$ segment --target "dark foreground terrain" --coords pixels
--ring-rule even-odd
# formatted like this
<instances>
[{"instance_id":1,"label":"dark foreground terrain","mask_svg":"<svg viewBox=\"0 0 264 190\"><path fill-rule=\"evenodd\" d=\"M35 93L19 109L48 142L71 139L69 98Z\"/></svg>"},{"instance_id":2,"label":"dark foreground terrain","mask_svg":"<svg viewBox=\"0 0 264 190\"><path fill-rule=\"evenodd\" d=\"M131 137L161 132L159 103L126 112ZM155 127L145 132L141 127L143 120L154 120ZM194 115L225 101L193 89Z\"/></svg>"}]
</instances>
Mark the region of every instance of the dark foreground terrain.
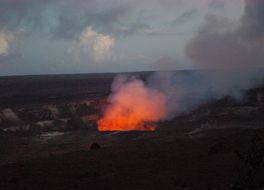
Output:
<instances>
[{"instance_id":1,"label":"dark foreground terrain","mask_svg":"<svg viewBox=\"0 0 264 190\"><path fill-rule=\"evenodd\" d=\"M263 99L264 91L262 87L252 89L246 93L244 101L238 103L229 97L203 105L192 112L169 121L158 124L158 130L153 132L123 132L101 133L96 130L96 121L101 114L100 110L105 104L114 75L93 75L25 77L9 77L0 79L1 92L0 97L0 189L23 189L27 190L46 189L105 189L122 190L126 189L137 190L157 189L216 190L233 190L264 189L264 123L263 112L264 108ZM149 73L142 73L143 77Z\"/></svg>"}]
</instances>

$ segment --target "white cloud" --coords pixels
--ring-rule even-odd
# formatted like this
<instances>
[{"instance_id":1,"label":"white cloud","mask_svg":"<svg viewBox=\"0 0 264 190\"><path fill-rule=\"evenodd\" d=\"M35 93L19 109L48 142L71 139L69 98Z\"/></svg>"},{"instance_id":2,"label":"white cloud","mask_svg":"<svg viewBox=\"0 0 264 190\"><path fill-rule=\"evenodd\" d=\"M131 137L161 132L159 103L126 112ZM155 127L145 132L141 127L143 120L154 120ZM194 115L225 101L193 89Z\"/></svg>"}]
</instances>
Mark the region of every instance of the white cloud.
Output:
<instances>
[{"instance_id":1,"label":"white cloud","mask_svg":"<svg viewBox=\"0 0 264 190\"><path fill-rule=\"evenodd\" d=\"M13 35L12 34L5 31L0 31L0 56L3 55L8 55L9 53L10 48L10 44L13 39Z\"/></svg>"},{"instance_id":2,"label":"white cloud","mask_svg":"<svg viewBox=\"0 0 264 190\"><path fill-rule=\"evenodd\" d=\"M84 54L85 55L91 56L94 61L99 62L104 61L111 57L112 50L115 45L115 39L111 36L99 33L93 30L91 26L87 26L82 32L79 38L79 40L75 42L73 46L68 50L72 53L78 54L77 55L79 56Z\"/></svg>"}]
</instances>

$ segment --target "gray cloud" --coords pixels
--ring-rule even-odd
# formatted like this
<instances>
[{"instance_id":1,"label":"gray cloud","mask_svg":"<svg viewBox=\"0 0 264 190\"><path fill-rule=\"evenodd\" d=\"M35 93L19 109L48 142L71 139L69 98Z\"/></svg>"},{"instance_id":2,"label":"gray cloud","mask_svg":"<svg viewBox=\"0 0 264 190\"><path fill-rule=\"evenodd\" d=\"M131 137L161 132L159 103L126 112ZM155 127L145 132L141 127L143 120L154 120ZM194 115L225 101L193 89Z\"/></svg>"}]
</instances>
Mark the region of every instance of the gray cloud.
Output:
<instances>
[{"instance_id":1,"label":"gray cloud","mask_svg":"<svg viewBox=\"0 0 264 190\"><path fill-rule=\"evenodd\" d=\"M225 7L225 3L227 3L223 0L210 0L212 1L208 3L210 4L208 4L210 8L217 9L223 9Z\"/></svg>"},{"instance_id":2,"label":"gray cloud","mask_svg":"<svg viewBox=\"0 0 264 190\"><path fill-rule=\"evenodd\" d=\"M150 86L166 95L168 103L168 118L190 111L211 100L217 100L226 96L232 97L238 101L243 99L245 92L252 87L263 84L264 78L263 72L264 48L264 33L263 29L264 23L264 2L261 0L245 0L246 4L244 14L237 24L226 18L212 15L208 16L206 24L202 26L197 34L191 40L186 49L187 53L192 60L194 66L197 70L192 72L184 71L175 73L171 72L160 72L153 75L147 81ZM167 60L161 60L166 63Z\"/></svg>"},{"instance_id":3,"label":"gray cloud","mask_svg":"<svg viewBox=\"0 0 264 190\"><path fill-rule=\"evenodd\" d=\"M42 1L26 0L22 1L12 0L2 0L0 3L0 26L1 28L5 28L9 30L14 30L20 27L32 27L41 26L43 22L42 19L42 15L50 1L48 0Z\"/></svg>"},{"instance_id":4,"label":"gray cloud","mask_svg":"<svg viewBox=\"0 0 264 190\"><path fill-rule=\"evenodd\" d=\"M203 78L194 80L195 88L187 86L186 84L184 92L191 90L197 95L198 99L194 105L198 105L203 102L205 96L209 98L204 100L213 99L217 99L228 95L239 99L243 97L243 93L248 89L263 83L263 78L264 42L264 32L263 28L264 24L263 19L264 21L264 2L261 0L245 0L245 5L244 14L238 22L235 22L227 18L211 15L207 17L206 23L202 26L197 34L190 41L186 48L186 53L191 58L194 69L200 69L200 76Z\"/></svg>"},{"instance_id":5,"label":"gray cloud","mask_svg":"<svg viewBox=\"0 0 264 190\"><path fill-rule=\"evenodd\" d=\"M206 68L232 68L254 66L263 66L264 54L264 2L261 0L246 0L245 12L243 17L241 18L240 23L236 25L226 18L222 18L215 16L208 17L206 24L201 27L197 35L191 40L186 49L187 55L192 59L195 66Z\"/></svg>"},{"instance_id":6,"label":"gray cloud","mask_svg":"<svg viewBox=\"0 0 264 190\"><path fill-rule=\"evenodd\" d=\"M178 7L183 7L184 11L188 6L197 7L197 6L201 7L213 3L209 0L205 4L194 0L187 2L180 0L137 0L131 1L111 0L107 1L103 0L77 0L73 1L69 0L25 0L21 1L17 0L0 0L0 28L6 28L11 31L20 28L33 33L37 30L39 32L45 31L55 38L74 38L87 26L91 26L99 32L120 35L128 35L145 30L150 30L154 21L154 25L158 23L157 19L163 11L168 12L168 11L173 12ZM196 9L187 10L174 22L181 23L186 21L195 15Z\"/></svg>"},{"instance_id":7,"label":"gray cloud","mask_svg":"<svg viewBox=\"0 0 264 190\"><path fill-rule=\"evenodd\" d=\"M23 1L11 0L2 0L0 3L0 28L5 28L12 31L22 28L28 32L43 31L48 31L52 37L59 38L71 38L76 37L87 25L92 26L100 32L105 32L117 35L127 35L151 27L147 24L143 11L135 13L136 6L131 2L124 2L116 0L114 1L99 1L91 0L87 1L79 0L74 1L64 0L53 0L55 1L47 0L27 0Z\"/></svg>"},{"instance_id":8,"label":"gray cloud","mask_svg":"<svg viewBox=\"0 0 264 190\"><path fill-rule=\"evenodd\" d=\"M254 43L258 42L262 44L263 44L264 30L264 1L260 0L246 0L245 13L241 20L242 23L240 27L238 28L237 32L241 37L241 38Z\"/></svg>"},{"instance_id":9,"label":"gray cloud","mask_svg":"<svg viewBox=\"0 0 264 190\"><path fill-rule=\"evenodd\" d=\"M158 58L166 56L170 57L174 60L178 60L176 56L181 56L182 48L200 22L202 15L208 13L208 4L213 0L202 0L204 1L190 0L187 1L179 0L69 0L0 0L0 31L3 30L14 35L14 40L8 42L8 56L5 55L1 57L0 64L7 63L4 69L0 69L0 74L11 73L29 73L35 73L37 70L44 73L49 73L52 69L59 73L68 72L76 72L74 63L76 62L67 51L80 37L85 28L91 26L96 33L110 36L117 40L113 50L115 56L111 66L105 65L98 66L95 62L83 55L78 56L80 71L97 72L111 70L111 71L120 70L122 64L122 71L149 69L153 69L153 64ZM182 13L186 13L180 16L181 22L189 22L184 25L178 24L172 25L170 21L174 19ZM194 19L191 11L194 7L199 13ZM231 17L237 13L233 11L234 6L230 5L231 8L224 11L232 12ZM6 43L3 39L2 48L6 47ZM15 62L17 68L13 66ZM230 2L228 0L221 1ZM17 54L21 56L14 56Z\"/></svg>"},{"instance_id":10,"label":"gray cloud","mask_svg":"<svg viewBox=\"0 0 264 190\"><path fill-rule=\"evenodd\" d=\"M172 22L173 25L180 24L182 24L189 21L190 20L198 13L198 10L196 9L193 9L189 10L183 13Z\"/></svg>"}]
</instances>

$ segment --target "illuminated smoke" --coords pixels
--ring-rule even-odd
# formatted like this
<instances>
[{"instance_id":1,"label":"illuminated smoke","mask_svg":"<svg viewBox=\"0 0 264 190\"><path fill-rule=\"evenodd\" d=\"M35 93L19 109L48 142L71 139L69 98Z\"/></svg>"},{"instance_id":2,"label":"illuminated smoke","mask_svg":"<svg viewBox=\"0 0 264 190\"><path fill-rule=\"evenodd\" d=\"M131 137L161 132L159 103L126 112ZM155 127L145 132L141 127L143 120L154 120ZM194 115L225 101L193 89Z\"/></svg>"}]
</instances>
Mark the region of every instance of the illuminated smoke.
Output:
<instances>
[{"instance_id":1,"label":"illuminated smoke","mask_svg":"<svg viewBox=\"0 0 264 190\"><path fill-rule=\"evenodd\" d=\"M98 129L102 131L107 130L153 130L153 127L149 127L148 123L154 123L162 120L169 119L181 114L186 113L209 101L218 100L226 96L231 96L237 100L241 100L245 92L249 89L255 86L263 83L263 79L264 41L264 1L260 0L245 0L245 11L239 22L235 23L226 18L215 16L209 16L206 24L201 27L199 31L191 40L186 48L187 55L192 59L193 66L197 71L160 72L156 73L147 79L146 85L141 81L137 79L120 79L114 82L113 92L109 100L110 104L106 109L102 118L98 123Z\"/></svg>"},{"instance_id":2,"label":"illuminated smoke","mask_svg":"<svg viewBox=\"0 0 264 190\"><path fill-rule=\"evenodd\" d=\"M162 120L166 115L166 98L164 94L156 90L148 88L141 80L134 78L117 77L113 84L113 90L112 94L109 99L109 104L106 108L104 112L103 117L98 122L98 129L101 131L127 131L136 130L140 131L145 130L151 131L155 130L155 126L153 123Z\"/></svg>"}]
</instances>

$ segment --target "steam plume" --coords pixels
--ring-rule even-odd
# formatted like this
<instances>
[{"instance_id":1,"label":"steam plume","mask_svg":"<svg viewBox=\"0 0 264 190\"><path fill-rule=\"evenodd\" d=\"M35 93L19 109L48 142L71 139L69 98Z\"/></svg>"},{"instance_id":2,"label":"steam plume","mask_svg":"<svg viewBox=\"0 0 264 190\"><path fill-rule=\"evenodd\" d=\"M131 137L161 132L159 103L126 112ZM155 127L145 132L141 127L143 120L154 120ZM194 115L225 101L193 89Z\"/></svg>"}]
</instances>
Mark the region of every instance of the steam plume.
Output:
<instances>
[{"instance_id":1,"label":"steam plume","mask_svg":"<svg viewBox=\"0 0 264 190\"><path fill-rule=\"evenodd\" d=\"M234 23L226 18L222 18L215 16L208 17L206 24L201 27L198 33L187 46L186 50L187 54L193 61L196 68L225 69L234 69L257 66L263 66L264 54L264 1L260 0L245 0L245 12L238 24Z\"/></svg>"},{"instance_id":2,"label":"steam plume","mask_svg":"<svg viewBox=\"0 0 264 190\"><path fill-rule=\"evenodd\" d=\"M142 130L155 130L155 126L151 124L160 120L166 116L166 99L165 95L155 89L151 89L144 85L144 84L141 80L134 78L128 78L120 76L115 79L113 86L113 90L112 94L109 99L109 104L105 111L102 119L98 123L98 129L101 131L119 131Z\"/></svg>"},{"instance_id":3,"label":"steam plume","mask_svg":"<svg viewBox=\"0 0 264 190\"><path fill-rule=\"evenodd\" d=\"M196 71L168 72L158 72L149 77L146 83L147 87L139 80L124 81L116 83L113 93L110 98L110 105L106 110L103 118L99 122L99 130L104 130L110 126L116 128L109 128L116 130L126 130L125 126L130 130L135 130L135 125L140 129L145 130L143 122L155 122L166 119L169 119L175 116L189 111L210 100L216 100L228 95L240 100L246 90L262 83L264 78L262 69L264 57L264 1L260 0L245 0L245 12L239 23L234 23L226 18L214 16L208 17L206 24L202 26L197 34L191 40L186 49L187 55L192 59L193 65Z\"/></svg>"}]
</instances>

